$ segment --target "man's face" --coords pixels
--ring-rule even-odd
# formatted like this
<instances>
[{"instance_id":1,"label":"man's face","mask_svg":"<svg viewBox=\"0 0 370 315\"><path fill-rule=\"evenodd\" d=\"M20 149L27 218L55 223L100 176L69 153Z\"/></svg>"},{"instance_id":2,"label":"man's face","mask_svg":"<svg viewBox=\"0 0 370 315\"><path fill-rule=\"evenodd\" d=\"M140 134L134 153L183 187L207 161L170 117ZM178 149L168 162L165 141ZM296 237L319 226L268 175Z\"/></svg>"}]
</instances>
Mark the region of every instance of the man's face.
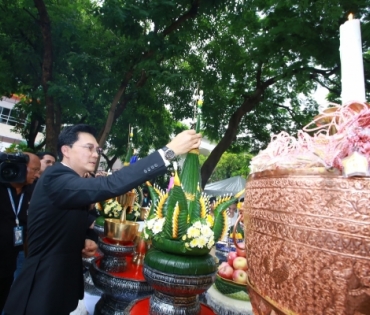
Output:
<instances>
[{"instance_id":1,"label":"man's face","mask_svg":"<svg viewBox=\"0 0 370 315\"><path fill-rule=\"evenodd\" d=\"M88 133L81 132L78 136L78 140L70 147L66 145L62 147L64 156L63 160L75 171L82 177L85 173L90 172L94 172L95 170L99 155L97 151L99 148L98 144L94 136Z\"/></svg>"},{"instance_id":2,"label":"man's face","mask_svg":"<svg viewBox=\"0 0 370 315\"><path fill-rule=\"evenodd\" d=\"M237 205L235 204L233 204L229 206L228 212L230 217L233 217L236 211L237 207Z\"/></svg>"},{"instance_id":3,"label":"man's face","mask_svg":"<svg viewBox=\"0 0 370 315\"><path fill-rule=\"evenodd\" d=\"M210 209L212 213L214 212L215 204L217 202L213 201L210 203Z\"/></svg>"},{"instance_id":4,"label":"man's face","mask_svg":"<svg viewBox=\"0 0 370 315\"><path fill-rule=\"evenodd\" d=\"M36 178L39 178L40 174L41 163L39 158L35 155L31 155L30 158L30 159L27 165L27 169L26 184L29 185L33 183Z\"/></svg>"},{"instance_id":5,"label":"man's face","mask_svg":"<svg viewBox=\"0 0 370 315\"><path fill-rule=\"evenodd\" d=\"M44 171L47 167L52 166L55 162L55 158L53 156L46 154L46 156L45 154L41 160L40 159L41 165L41 171L40 173L44 172Z\"/></svg>"}]
</instances>

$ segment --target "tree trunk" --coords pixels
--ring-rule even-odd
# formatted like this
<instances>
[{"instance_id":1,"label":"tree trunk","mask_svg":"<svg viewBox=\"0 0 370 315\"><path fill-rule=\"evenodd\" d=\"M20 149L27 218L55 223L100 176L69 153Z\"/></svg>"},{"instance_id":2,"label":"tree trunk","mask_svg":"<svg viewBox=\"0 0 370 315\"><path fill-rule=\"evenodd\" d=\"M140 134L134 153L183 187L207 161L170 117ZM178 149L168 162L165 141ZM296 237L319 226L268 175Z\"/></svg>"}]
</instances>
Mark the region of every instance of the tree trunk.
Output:
<instances>
[{"instance_id":1,"label":"tree trunk","mask_svg":"<svg viewBox=\"0 0 370 315\"><path fill-rule=\"evenodd\" d=\"M51 29L51 25L48 13L45 4L43 0L34 0L34 4L38 11L40 19L39 21L41 29L43 39L44 47L44 51L42 65L42 85L45 98L46 112L46 150L53 152L55 155L57 152L57 139L55 115L54 102L52 97L48 93L48 84L52 81L53 75L53 71L52 67L53 61L53 51Z\"/></svg>"},{"instance_id":2,"label":"tree trunk","mask_svg":"<svg viewBox=\"0 0 370 315\"><path fill-rule=\"evenodd\" d=\"M29 129L29 133L26 135L27 147L31 148L31 149L35 150L35 142L40 126L40 120L36 118L32 117L31 120Z\"/></svg>"},{"instance_id":3,"label":"tree trunk","mask_svg":"<svg viewBox=\"0 0 370 315\"><path fill-rule=\"evenodd\" d=\"M107 119L105 125L103 129L100 133L98 137L98 142L100 147L104 147L104 146L109 134L114 121L115 113L117 108L117 104L118 104L123 94L124 93L129 82L132 78L133 74L133 70L132 70L127 73L125 78L122 82L117 93L116 94L111 104L111 106L109 110Z\"/></svg>"},{"instance_id":4,"label":"tree trunk","mask_svg":"<svg viewBox=\"0 0 370 315\"><path fill-rule=\"evenodd\" d=\"M251 111L257 106L261 99L264 89L257 89L251 98L245 97L243 104L236 110L230 118L227 129L224 135L216 146L212 151L203 165L201 169L201 174L202 186L203 190L207 182L220 159L222 155L230 146L232 142L236 140L236 137L238 133L238 127L241 120L244 115Z\"/></svg>"}]
</instances>

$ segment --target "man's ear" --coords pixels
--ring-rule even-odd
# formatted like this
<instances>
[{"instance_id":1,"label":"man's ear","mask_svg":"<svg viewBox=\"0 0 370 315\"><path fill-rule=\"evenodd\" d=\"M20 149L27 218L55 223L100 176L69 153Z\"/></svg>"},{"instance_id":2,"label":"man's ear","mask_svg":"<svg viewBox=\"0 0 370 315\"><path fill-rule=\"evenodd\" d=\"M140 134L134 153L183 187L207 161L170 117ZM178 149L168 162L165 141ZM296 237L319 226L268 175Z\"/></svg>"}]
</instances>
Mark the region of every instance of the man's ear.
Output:
<instances>
[{"instance_id":1,"label":"man's ear","mask_svg":"<svg viewBox=\"0 0 370 315\"><path fill-rule=\"evenodd\" d=\"M69 157L70 150L71 148L67 145L63 145L61 148L62 155L68 157Z\"/></svg>"}]
</instances>

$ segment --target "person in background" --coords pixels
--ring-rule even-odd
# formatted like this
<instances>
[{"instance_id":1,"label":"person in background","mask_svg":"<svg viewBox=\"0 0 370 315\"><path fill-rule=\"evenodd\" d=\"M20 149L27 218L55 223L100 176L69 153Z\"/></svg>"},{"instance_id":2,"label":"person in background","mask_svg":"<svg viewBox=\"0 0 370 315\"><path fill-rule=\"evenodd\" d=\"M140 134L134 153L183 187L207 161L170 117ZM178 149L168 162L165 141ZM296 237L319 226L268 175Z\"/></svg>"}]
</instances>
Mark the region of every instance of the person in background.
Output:
<instances>
[{"instance_id":1,"label":"person in background","mask_svg":"<svg viewBox=\"0 0 370 315\"><path fill-rule=\"evenodd\" d=\"M216 201L216 197L212 197L209 199L210 207L210 215L214 216L214 210Z\"/></svg>"},{"instance_id":2,"label":"person in background","mask_svg":"<svg viewBox=\"0 0 370 315\"><path fill-rule=\"evenodd\" d=\"M237 204L237 202L231 205L230 205L227 211L229 222L229 228L234 226L236 221L238 217Z\"/></svg>"},{"instance_id":3,"label":"person in background","mask_svg":"<svg viewBox=\"0 0 370 315\"><path fill-rule=\"evenodd\" d=\"M51 152L43 151L44 152L39 152L35 154L40 158L41 166L40 174L42 174L44 172L46 168L55 164L56 160L57 160L55 155Z\"/></svg>"},{"instance_id":4,"label":"person in background","mask_svg":"<svg viewBox=\"0 0 370 315\"><path fill-rule=\"evenodd\" d=\"M81 124L65 127L58 138L58 154L61 161L52 167L48 167L40 178L33 195L28 212L28 254L21 273L12 286L4 310L7 315L67 315L76 309L79 300L83 298L84 289L83 276L83 268L81 254L87 257L93 257L97 249L96 241L98 236L92 235L94 231L88 228L88 215L90 204L121 195L145 182L165 173L170 163L177 155L184 154L199 147L201 140L201 135L193 130L187 130L180 133L163 148L153 152L149 156L119 170L108 176L84 178L86 172L94 172L102 150L98 145L95 136L95 130L90 126Z\"/></svg>"},{"instance_id":5,"label":"person in background","mask_svg":"<svg viewBox=\"0 0 370 315\"><path fill-rule=\"evenodd\" d=\"M36 155L39 157L41 165L40 172L40 177L43 172L44 172L47 167L54 165L54 164L56 161L56 157L53 153L45 151L44 151L36 153ZM33 183L33 184L28 186L27 188L30 194L32 195L34 190L37 183L37 178Z\"/></svg>"},{"instance_id":6,"label":"person in background","mask_svg":"<svg viewBox=\"0 0 370 315\"><path fill-rule=\"evenodd\" d=\"M244 197L240 198L238 205L238 210L240 215L243 215L244 207L243 209L244 201ZM244 219L242 216L241 222L243 222L243 218Z\"/></svg>"},{"instance_id":7,"label":"person in background","mask_svg":"<svg viewBox=\"0 0 370 315\"><path fill-rule=\"evenodd\" d=\"M22 183L0 183L0 197L1 201L0 214L0 247L1 251L0 268L0 315L2 311L14 278L14 274L17 267L17 257L20 252L24 253L24 246L26 246L27 224L27 212L29 204L32 195L27 191L26 186L32 184L35 179L38 178L40 169L40 160L35 154L24 152L28 157L26 181Z\"/></svg>"},{"instance_id":8,"label":"person in background","mask_svg":"<svg viewBox=\"0 0 370 315\"><path fill-rule=\"evenodd\" d=\"M142 207L148 207L150 200L148 189L144 188L143 191L143 200Z\"/></svg>"}]
</instances>

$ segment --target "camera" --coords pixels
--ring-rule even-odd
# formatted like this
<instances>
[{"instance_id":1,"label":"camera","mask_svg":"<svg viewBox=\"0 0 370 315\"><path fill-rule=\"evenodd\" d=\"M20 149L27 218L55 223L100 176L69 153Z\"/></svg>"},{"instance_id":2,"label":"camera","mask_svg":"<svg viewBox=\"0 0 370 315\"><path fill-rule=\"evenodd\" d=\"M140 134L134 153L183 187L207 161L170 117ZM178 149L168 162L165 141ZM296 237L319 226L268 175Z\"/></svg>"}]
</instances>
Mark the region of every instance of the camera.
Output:
<instances>
[{"instance_id":1,"label":"camera","mask_svg":"<svg viewBox=\"0 0 370 315\"><path fill-rule=\"evenodd\" d=\"M26 181L27 171L27 164L29 160L29 156L25 154L19 153L15 153L9 154L0 152L0 182L5 183L22 183Z\"/></svg>"}]
</instances>

